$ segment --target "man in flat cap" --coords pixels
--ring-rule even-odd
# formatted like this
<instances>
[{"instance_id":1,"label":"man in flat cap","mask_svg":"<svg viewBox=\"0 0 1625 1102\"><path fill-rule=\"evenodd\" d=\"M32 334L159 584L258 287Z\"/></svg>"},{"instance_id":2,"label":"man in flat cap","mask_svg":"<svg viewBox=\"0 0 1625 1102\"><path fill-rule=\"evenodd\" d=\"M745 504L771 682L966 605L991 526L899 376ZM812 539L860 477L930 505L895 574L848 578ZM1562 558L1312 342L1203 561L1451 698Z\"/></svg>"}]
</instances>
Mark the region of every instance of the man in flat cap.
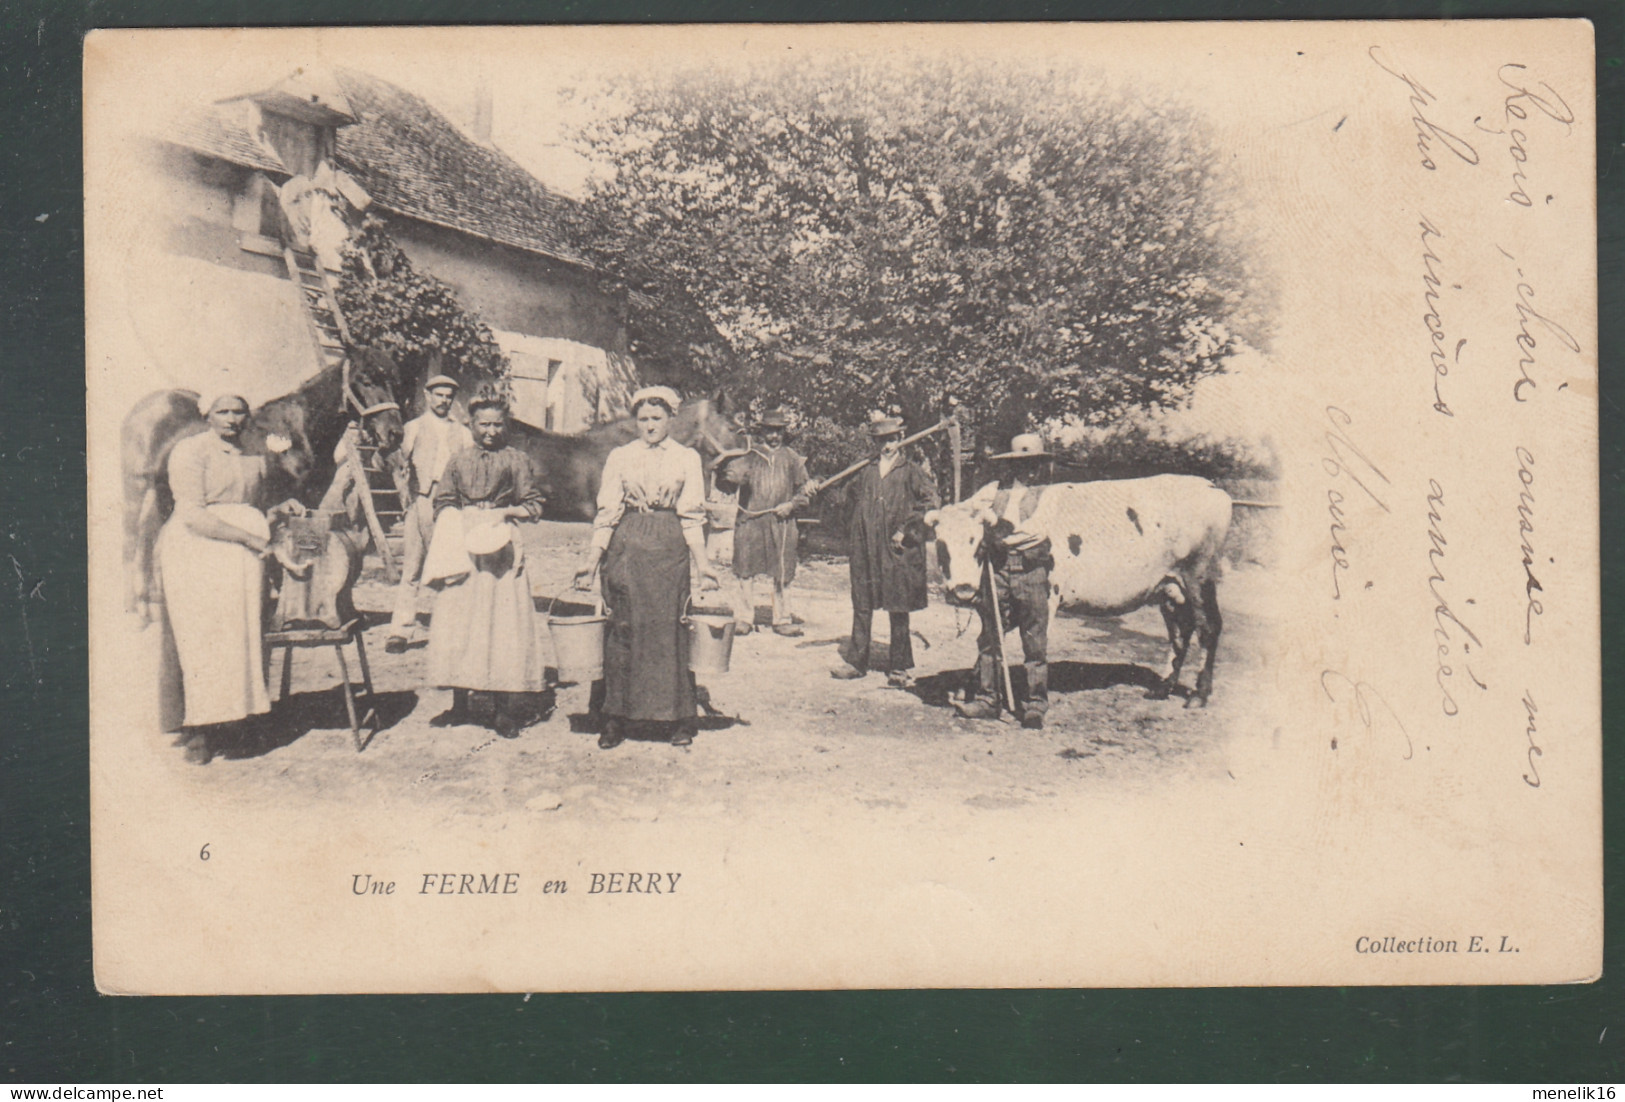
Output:
<instances>
[{"instance_id":1,"label":"man in flat cap","mask_svg":"<svg viewBox=\"0 0 1625 1102\"><path fill-rule=\"evenodd\" d=\"M753 579L765 575L772 580L772 630L781 636L798 637L804 633L796 624L788 591L797 570L798 527L793 515L808 503L808 476L804 457L785 444L790 422L788 411L776 409L763 414L755 426L758 438L747 453L726 462L720 480L739 489L739 512L734 536L733 573L740 579L746 601L753 606Z\"/></svg>"},{"instance_id":2,"label":"man in flat cap","mask_svg":"<svg viewBox=\"0 0 1625 1102\"><path fill-rule=\"evenodd\" d=\"M927 573L925 552L929 531L923 520L925 513L938 507L938 494L930 476L898 447L905 429L900 417L876 417L867 429L877 448L877 458L857 476L850 524L850 573L853 621L847 660L831 672L834 678L846 680L864 677L870 668L870 641L874 611L884 608L890 616L890 637L886 665L890 687L911 688L913 659L909 614L927 607Z\"/></svg>"},{"instance_id":3,"label":"man in flat cap","mask_svg":"<svg viewBox=\"0 0 1625 1102\"><path fill-rule=\"evenodd\" d=\"M997 522L985 530L984 541L990 569L991 591L985 578L977 599L981 622L975 683L968 688L966 702L955 706L960 715L970 718L997 719L1002 641L997 625L1019 631L1025 667L1027 698L1019 707L1023 727L1041 730L1048 707L1047 676L1047 630L1049 622L1049 573L1053 564L1051 541L1029 524L1042 494L1042 485L1050 481L1054 463L1038 434L1019 434L1012 439L1010 451L988 457L1000 484L990 512ZM995 599L999 606L997 617L992 605Z\"/></svg>"},{"instance_id":4,"label":"man in flat cap","mask_svg":"<svg viewBox=\"0 0 1625 1102\"><path fill-rule=\"evenodd\" d=\"M402 570L385 651L402 654L407 648L416 621L419 580L428 546L432 539L434 523L433 497L450 457L459 451L475 446L470 430L450 416L459 383L448 375L436 374L425 383L425 413L406 424L400 451L408 467L412 499L403 522L405 541Z\"/></svg>"}]
</instances>

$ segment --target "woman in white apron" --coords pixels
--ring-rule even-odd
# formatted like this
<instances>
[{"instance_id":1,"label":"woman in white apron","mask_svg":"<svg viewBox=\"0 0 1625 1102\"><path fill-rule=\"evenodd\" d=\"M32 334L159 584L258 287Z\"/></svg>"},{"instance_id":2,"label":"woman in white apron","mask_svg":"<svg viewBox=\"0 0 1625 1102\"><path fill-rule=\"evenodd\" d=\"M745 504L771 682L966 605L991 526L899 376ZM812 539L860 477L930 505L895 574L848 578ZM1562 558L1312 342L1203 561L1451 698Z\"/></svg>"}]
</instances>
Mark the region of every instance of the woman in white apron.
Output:
<instances>
[{"instance_id":1,"label":"woman in white apron","mask_svg":"<svg viewBox=\"0 0 1625 1102\"><path fill-rule=\"evenodd\" d=\"M249 419L248 402L238 395L220 395L200 403L209 429L175 444L168 461L168 477L176 508L157 539L157 559L164 604L159 720L164 731L183 731L191 761L207 762L212 756L211 735L221 726L270 710L262 648L264 560L273 554L269 524L258 503L265 474L265 456L245 454L240 443Z\"/></svg>"}]
</instances>

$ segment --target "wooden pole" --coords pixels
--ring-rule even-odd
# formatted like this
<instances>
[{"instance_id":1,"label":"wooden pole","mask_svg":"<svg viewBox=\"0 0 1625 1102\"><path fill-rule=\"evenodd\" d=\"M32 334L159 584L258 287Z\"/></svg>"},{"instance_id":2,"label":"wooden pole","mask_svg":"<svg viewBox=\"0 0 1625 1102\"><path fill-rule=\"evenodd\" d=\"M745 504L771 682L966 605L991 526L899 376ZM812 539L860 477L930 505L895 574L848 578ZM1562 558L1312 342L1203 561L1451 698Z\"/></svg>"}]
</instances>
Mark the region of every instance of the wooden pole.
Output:
<instances>
[{"instance_id":1,"label":"wooden pole","mask_svg":"<svg viewBox=\"0 0 1625 1102\"><path fill-rule=\"evenodd\" d=\"M998 664L1008 710L1012 717L1018 719L1012 681L1004 648L1004 627L990 558L983 561L988 595L991 604L994 624L996 630L995 659Z\"/></svg>"},{"instance_id":2,"label":"wooden pole","mask_svg":"<svg viewBox=\"0 0 1625 1102\"><path fill-rule=\"evenodd\" d=\"M875 461L875 457L870 457L849 466L829 478L817 483L816 489L810 492L818 493L858 472ZM952 419L945 419L931 427L887 446L892 449L899 450L915 442L955 424Z\"/></svg>"}]
</instances>

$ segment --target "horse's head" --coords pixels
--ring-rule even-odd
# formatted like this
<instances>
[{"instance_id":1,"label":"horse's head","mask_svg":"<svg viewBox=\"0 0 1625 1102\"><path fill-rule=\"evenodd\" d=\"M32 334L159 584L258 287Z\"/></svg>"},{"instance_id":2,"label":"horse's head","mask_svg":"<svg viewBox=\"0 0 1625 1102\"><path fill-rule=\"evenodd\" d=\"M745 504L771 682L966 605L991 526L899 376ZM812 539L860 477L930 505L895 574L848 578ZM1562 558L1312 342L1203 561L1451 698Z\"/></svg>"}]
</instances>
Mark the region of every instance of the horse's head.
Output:
<instances>
[{"instance_id":1,"label":"horse's head","mask_svg":"<svg viewBox=\"0 0 1625 1102\"><path fill-rule=\"evenodd\" d=\"M726 399L719 396L685 400L678 417L679 442L696 448L708 462L714 462L721 453L738 451L743 443L725 412Z\"/></svg>"},{"instance_id":2,"label":"horse's head","mask_svg":"<svg viewBox=\"0 0 1625 1102\"><path fill-rule=\"evenodd\" d=\"M246 450L266 456L273 475L285 476L291 485L300 487L315 469L315 455L307 430L304 411L297 403L271 402L256 411L242 437Z\"/></svg>"},{"instance_id":3,"label":"horse's head","mask_svg":"<svg viewBox=\"0 0 1625 1102\"><path fill-rule=\"evenodd\" d=\"M366 374L358 374L351 379L351 393L346 399L361 419L363 433L382 453L389 454L397 450L404 435L404 425L400 407L388 382Z\"/></svg>"},{"instance_id":4,"label":"horse's head","mask_svg":"<svg viewBox=\"0 0 1625 1102\"><path fill-rule=\"evenodd\" d=\"M363 431L368 440L387 456L399 447L404 432L404 423L396 388L399 378L399 372L393 359L381 350L369 347L358 350L352 359L349 391L344 397L346 405L361 418Z\"/></svg>"}]
</instances>

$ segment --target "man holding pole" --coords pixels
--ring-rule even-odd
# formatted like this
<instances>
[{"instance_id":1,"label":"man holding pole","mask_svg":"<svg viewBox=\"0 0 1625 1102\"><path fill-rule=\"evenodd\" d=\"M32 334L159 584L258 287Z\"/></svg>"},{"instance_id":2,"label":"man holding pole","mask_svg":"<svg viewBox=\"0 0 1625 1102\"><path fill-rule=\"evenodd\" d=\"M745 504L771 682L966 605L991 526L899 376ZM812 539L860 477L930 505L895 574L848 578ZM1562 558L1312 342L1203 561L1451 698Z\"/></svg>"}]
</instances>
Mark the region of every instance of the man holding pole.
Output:
<instances>
[{"instance_id":1,"label":"man holding pole","mask_svg":"<svg viewBox=\"0 0 1625 1102\"><path fill-rule=\"evenodd\" d=\"M775 634L799 638L804 632L796 624L788 592L797 570L798 529L793 515L808 503L808 475L804 458L785 443L790 417L782 408L763 413L756 427L762 439L744 455L729 460L722 469L721 481L740 488L739 510L734 537L733 572L741 580L744 597L750 602L755 578L766 574L772 581L772 623ZM747 618L754 621L747 604Z\"/></svg>"},{"instance_id":2,"label":"man holding pole","mask_svg":"<svg viewBox=\"0 0 1625 1102\"><path fill-rule=\"evenodd\" d=\"M871 422L868 430L879 452L858 475L850 524L850 573L853 619L847 660L831 672L833 677L844 680L862 678L869 670L873 612L885 608L890 618L890 637L886 665L889 687L911 688L913 660L909 614L927 606L926 547L930 533L922 517L939 504L935 486L926 472L903 451L904 422L899 417L879 417Z\"/></svg>"},{"instance_id":3,"label":"man holding pole","mask_svg":"<svg viewBox=\"0 0 1625 1102\"><path fill-rule=\"evenodd\" d=\"M975 683L968 688L966 702L955 706L961 717L995 719L999 714L1000 680L1013 713L1019 714L1024 728L1041 729L1048 706L1047 677L1047 631L1049 619L1049 574L1053 563L1049 538L1027 527L1041 497L1041 484L1049 481L1052 461L1037 433L1014 436L1010 451L989 457L996 465L1000 487L990 512L998 520L987 532L983 543L988 555L978 605L981 621ZM1012 626L1019 631L1025 664L1027 698L1020 711L1011 691L1003 650L1003 633Z\"/></svg>"}]
</instances>

